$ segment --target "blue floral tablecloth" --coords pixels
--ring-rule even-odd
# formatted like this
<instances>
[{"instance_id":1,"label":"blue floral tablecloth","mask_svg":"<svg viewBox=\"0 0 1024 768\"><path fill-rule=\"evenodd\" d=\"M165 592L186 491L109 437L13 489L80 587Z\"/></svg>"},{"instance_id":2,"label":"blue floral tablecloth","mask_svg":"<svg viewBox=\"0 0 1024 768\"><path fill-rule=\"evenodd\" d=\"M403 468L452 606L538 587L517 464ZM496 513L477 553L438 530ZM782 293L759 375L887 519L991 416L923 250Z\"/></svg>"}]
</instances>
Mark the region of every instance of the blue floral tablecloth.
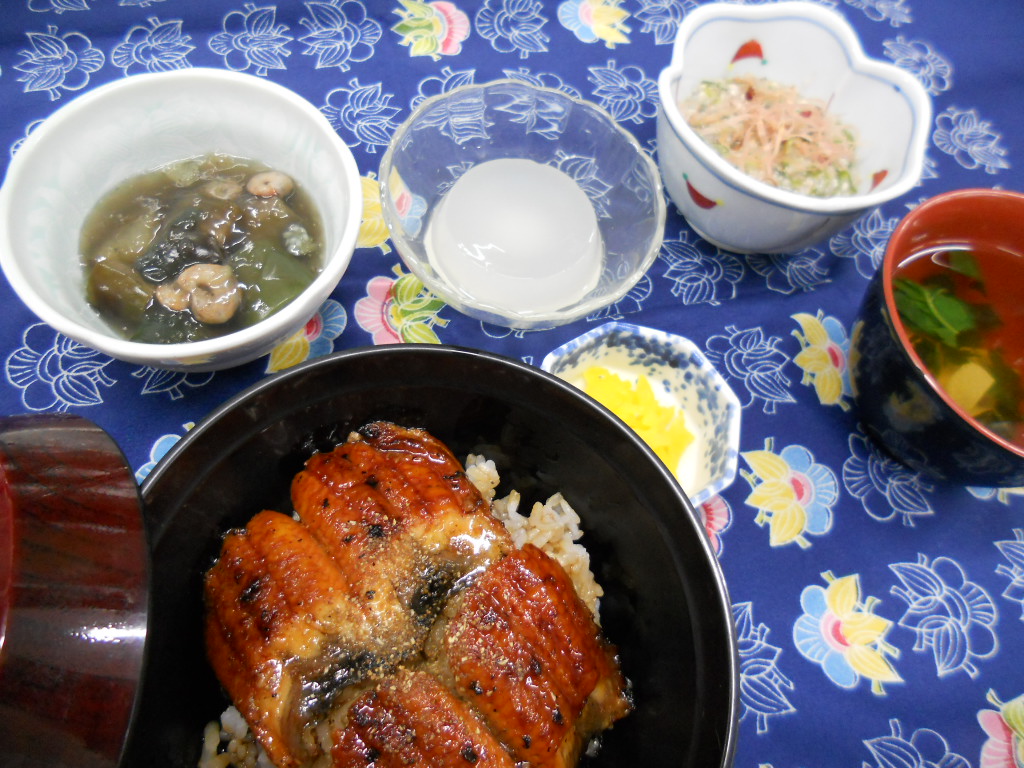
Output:
<instances>
[{"instance_id":1,"label":"blue floral tablecloth","mask_svg":"<svg viewBox=\"0 0 1024 768\"><path fill-rule=\"evenodd\" d=\"M677 23L698 4L692 0L436 0L303 0L0 0L0 141L6 162L37 124L74 97L102 83L143 72L207 65L246 72L287 85L321 109L356 156L368 201L357 251L345 279L305 329L264 358L232 371L185 375L118 363L58 334L32 316L2 281L1 412L75 412L100 424L121 444L140 480L173 442L219 403L261 378L308 358L355 346L417 341L485 348L538 365L548 351L613 317L678 333L698 343L744 403L740 477L700 509L729 584L739 636L742 699L738 767L1011 768L1024 762L1024 491L942 486L917 475L880 454L856 423L845 372L851 324L892 229L909 208L940 191L973 186L1024 189L1024 64L1024 3L1019 0L816 0L839 11L855 26L869 55L894 62L919 78L933 98L934 117L924 179L909 195L872 212L823 246L784 256L737 256L703 242L671 206L659 260L632 292L615 306L571 325L544 332L518 332L469 320L432 296L404 269L388 240L376 200L379 159L396 127L422 98L467 83L512 76L559 88L602 104L649 149L655 151L656 76L668 62Z\"/></svg>"}]
</instances>

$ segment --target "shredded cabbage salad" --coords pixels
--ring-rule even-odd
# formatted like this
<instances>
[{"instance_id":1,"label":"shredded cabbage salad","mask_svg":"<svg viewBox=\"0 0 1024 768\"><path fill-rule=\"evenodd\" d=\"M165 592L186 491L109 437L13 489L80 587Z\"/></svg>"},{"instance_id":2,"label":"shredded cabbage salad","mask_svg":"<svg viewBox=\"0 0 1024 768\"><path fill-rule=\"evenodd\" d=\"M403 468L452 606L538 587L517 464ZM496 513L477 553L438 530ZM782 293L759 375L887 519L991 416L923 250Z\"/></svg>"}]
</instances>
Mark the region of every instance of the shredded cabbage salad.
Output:
<instances>
[{"instance_id":1,"label":"shredded cabbage salad","mask_svg":"<svg viewBox=\"0 0 1024 768\"><path fill-rule=\"evenodd\" d=\"M856 139L853 129L829 114L824 101L804 98L796 88L758 77L742 76L728 79L702 82L692 95L680 103L682 114L692 128L730 163L748 175L779 188L810 196L827 197L855 194L858 186L853 174L856 151Z\"/></svg>"}]
</instances>

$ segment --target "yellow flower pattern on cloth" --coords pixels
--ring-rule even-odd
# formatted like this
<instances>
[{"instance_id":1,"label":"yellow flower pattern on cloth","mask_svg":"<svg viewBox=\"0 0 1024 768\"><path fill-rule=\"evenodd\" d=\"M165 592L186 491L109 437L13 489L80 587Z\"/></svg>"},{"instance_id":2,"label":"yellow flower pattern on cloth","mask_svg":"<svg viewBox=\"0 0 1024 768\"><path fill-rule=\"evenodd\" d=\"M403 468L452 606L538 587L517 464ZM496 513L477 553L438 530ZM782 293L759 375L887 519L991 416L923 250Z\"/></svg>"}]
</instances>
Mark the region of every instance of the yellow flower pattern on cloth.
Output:
<instances>
[{"instance_id":1,"label":"yellow flower pattern on cloth","mask_svg":"<svg viewBox=\"0 0 1024 768\"><path fill-rule=\"evenodd\" d=\"M267 372L271 373L284 370L304 361L309 357L310 348L308 334L309 323L305 326L277 345L270 354L267 365Z\"/></svg>"},{"instance_id":2,"label":"yellow flower pattern on cloth","mask_svg":"<svg viewBox=\"0 0 1024 768\"><path fill-rule=\"evenodd\" d=\"M800 330L792 332L800 344L801 350L794 358L794 362L803 370L802 385L812 385L822 405L838 405L844 410L849 410L851 390L848 369L850 342L845 330L838 320L819 311L815 315L798 313L791 316L800 326Z\"/></svg>"},{"instance_id":3,"label":"yellow flower pattern on cloth","mask_svg":"<svg viewBox=\"0 0 1024 768\"><path fill-rule=\"evenodd\" d=\"M380 197L380 183L372 172L361 178L361 184L363 213L356 244L358 248L380 247L382 254L389 254L392 248L388 245L389 231L384 219Z\"/></svg>"},{"instance_id":4,"label":"yellow flower pattern on cloth","mask_svg":"<svg viewBox=\"0 0 1024 768\"><path fill-rule=\"evenodd\" d=\"M794 644L805 658L820 665L830 680L840 687L853 689L863 677L870 681L872 693L883 696L885 684L903 682L889 658L899 658L899 650L886 641L886 636L894 623L872 612L879 601L873 597L862 599L859 576L855 574L837 578L829 571L821 574L828 586L808 585L801 593L800 602L804 613L795 623L793 631Z\"/></svg>"},{"instance_id":5,"label":"yellow flower pattern on cloth","mask_svg":"<svg viewBox=\"0 0 1024 768\"><path fill-rule=\"evenodd\" d=\"M592 43L600 40L609 48L614 48L618 44L625 44L630 42L628 35L630 27L625 24L631 13L621 7L622 0L566 0L558 6L558 17L561 24L575 34L581 42Z\"/></svg>"},{"instance_id":6,"label":"yellow flower pattern on cloth","mask_svg":"<svg viewBox=\"0 0 1024 768\"><path fill-rule=\"evenodd\" d=\"M817 463L809 450L799 445L788 446L778 453L773 452L773 439L768 439L764 450L744 452L740 454L751 470L741 470L741 474L751 486L751 492L744 501L758 510L755 522L760 526L769 526L769 544L774 547L796 542L802 549L810 546L809 535L824 536L832 527L832 509L839 497L837 477L827 466Z\"/></svg>"}]
</instances>

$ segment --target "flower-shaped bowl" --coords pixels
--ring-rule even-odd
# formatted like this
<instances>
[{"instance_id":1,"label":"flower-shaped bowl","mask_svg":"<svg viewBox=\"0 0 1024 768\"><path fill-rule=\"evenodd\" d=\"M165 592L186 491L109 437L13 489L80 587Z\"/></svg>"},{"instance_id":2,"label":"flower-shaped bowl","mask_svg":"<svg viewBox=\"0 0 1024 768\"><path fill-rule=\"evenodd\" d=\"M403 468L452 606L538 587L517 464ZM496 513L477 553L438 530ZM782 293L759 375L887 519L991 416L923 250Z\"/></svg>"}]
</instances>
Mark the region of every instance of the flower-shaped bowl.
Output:
<instances>
[{"instance_id":1,"label":"flower-shaped bowl","mask_svg":"<svg viewBox=\"0 0 1024 768\"><path fill-rule=\"evenodd\" d=\"M1024 194L1004 190L966 189L943 193L920 204L903 218L891 237L882 264L869 285L858 318L851 331L850 377L860 418L866 430L886 451L913 469L941 481L984 487L1018 487L1024 485L1024 428L1019 395L1024 357L1024 317L1020 312L1020 287L1024 282ZM998 422L989 418L995 393L1006 385L1015 418L1000 405ZM920 263L944 264L942 277L929 279L913 269ZM976 365L990 354L996 361L991 381ZM935 331L937 322L945 342L912 340Z\"/></svg>"},{"instance_id":2,"label":"flower-shaped bowl","mask_svg":"<svg viewBox=\"0 0 1024 768\"><path fill-rule=\"evenodd\" d=\"M486 322L522 329L550 328L578 319L618 300L637 283L656 258L663 236L666 208L657 166L632 135L601 107L563 92L518 80L499 80L457 88L423 101L395 133L380 166L381 198L384 217L400 258L424 285L460 312Z\"/></svg>"},{"instance_id":3,"label":"flower-shaped bowl","mask_svg":"<svg viewBox=\"0 0 1024 768\"><path fill-rule=\"evenodd\" d=\"M584 372L595 366L604 368L633 384L642 376L647 378L657 399L667 406L680 409L684 415L686 427L693 438L682 453L677 465L669 468L693 504L699 505L721 492L733 482L737 472L741 419L741 407L737 397L728 384L692 341L681 336L621 322L611 322L594 329L552 351L542 360L543 369L584 390Z\"/></svg>"},{"instance_id":4,"label":"flower-shaped bowl","mask_svg":"<svg viewBox=\"0 0 1024 768\"><path fill-rule=\"evenodd\" d=\"M736 252L787 253L821 243L874 207L907 193L920 179L931 120L931 102L923 86L908 73L891 64L866 57L855 32L839 13L809 2L783 2L752 5L718 2L696 7L680 24L671 62L659 75L658 160L667 192L683 216L700 236L721 248ZM856 193L820 198L787 190L750 176L730 163L686 122L680 105L705 81L718 81L748 75L797 89L801 96L826 103L828 113L854 130L856 157L853 169Z\"/></svg>"},{"instance_id":5,"label":"flower-shaped bowl","mask_svg":"<svg viewBox=\"0 0 1024 768\"><path fill-rule=\"evenodd\" d=\"M162 73L133 75L94 88L51 115L27 137L15 154L0 193L0 264L14 291L35 314L64 335L115 358L142 365L181 370L211 370L242 364L263 355L304 326L334 289L348 265L355 246L362 210L360 177L351 152L316 107L286 88L256 76L214 69L193 68ZM250 159L287 173L303 186L319 212L322 224L323 253L321 268L312 283L281 309L253 325L219 337L182 343L144 343L123 338L92 308L86 298L86 271L80 262L79 239L84 220L101 197L126 180L170 163L214 152Z\"/></svg>"}]
</instances>

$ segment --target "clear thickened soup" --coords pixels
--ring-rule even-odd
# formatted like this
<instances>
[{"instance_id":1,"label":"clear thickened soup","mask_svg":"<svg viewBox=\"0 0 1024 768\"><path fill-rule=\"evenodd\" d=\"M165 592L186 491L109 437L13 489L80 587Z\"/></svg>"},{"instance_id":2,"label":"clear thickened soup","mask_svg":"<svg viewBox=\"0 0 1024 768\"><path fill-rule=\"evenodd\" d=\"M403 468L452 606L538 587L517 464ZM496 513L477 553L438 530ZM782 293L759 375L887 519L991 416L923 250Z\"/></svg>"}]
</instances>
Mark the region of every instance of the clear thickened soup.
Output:
<instances>
[{"instance_id":1,"label":"clear thickened soup","mask_svg":"<svg viewBox=\"0 0 1024 768\"><path fill-rule=\"evenodd\" d=\"M320 217L307 193L288 175L252 160L220 154L212 154L179 161L126 180L102 198L86 218L80 237L80 257L86 273L86 299L112 329L128 339L145 343L175 343L197 341L222 335L251 326L288 304L312 282L321 269L323 248Z\"/></svg>"}]
</instances>

